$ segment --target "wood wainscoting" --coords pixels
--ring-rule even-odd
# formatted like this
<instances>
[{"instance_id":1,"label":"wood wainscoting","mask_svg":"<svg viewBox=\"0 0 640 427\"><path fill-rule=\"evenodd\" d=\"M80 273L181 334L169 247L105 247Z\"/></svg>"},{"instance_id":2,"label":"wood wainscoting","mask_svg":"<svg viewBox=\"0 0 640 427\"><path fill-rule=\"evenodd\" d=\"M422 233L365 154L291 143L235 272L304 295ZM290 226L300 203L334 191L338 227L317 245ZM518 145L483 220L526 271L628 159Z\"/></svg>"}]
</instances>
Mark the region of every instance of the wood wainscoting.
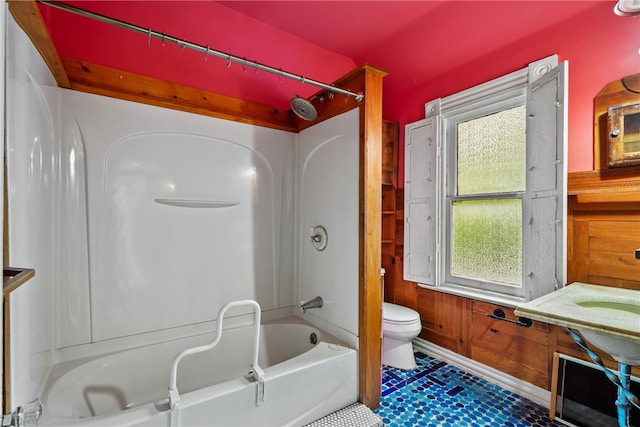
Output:
<instances>
[{"instance_id":1,"label":"wood wainscoting","mask_svg":"<svg viewBox=\"0 0 640 427\"><path fill-rule=\"evenodd\" d=\"M640 290L640 260L635 258L634 251L640 247L640 168L621 168L570 174L568 194L568 283L583 282L609 286Z\"/></svg>"},{"instance_id":2,"label":"wood wainscoting","mask_svg":"<svg viewBox=\"0 0 640 427\"><path fill-rule=\"evenodd\" d=\"M542 388L550 390L554 352L588 360L585 352L577 346L565 328L534 321L531 327L526 328L488 317L495 309L503 309L506 318L517 320L512 307L504 307L444 293L437 290L423 288L402 279L402 251L403 221L397 221L396 249L391 273L385 277L385 300L411 307L420 313L423 328L419 338L494 368ZM602 285L640 290L640 260L634 258L634 250L640 248L640 167L570 173L568 181L567 253L568 261L568 283L579 281ZM616 364L608 356L594 348L608 366L615 368ZM402 203L397 203L396 218L403 218ZM640 375L640 371L637 367L633 369L634 376ZM400 188L398 198L403 196Z\"/></svg>"}]
</instances>

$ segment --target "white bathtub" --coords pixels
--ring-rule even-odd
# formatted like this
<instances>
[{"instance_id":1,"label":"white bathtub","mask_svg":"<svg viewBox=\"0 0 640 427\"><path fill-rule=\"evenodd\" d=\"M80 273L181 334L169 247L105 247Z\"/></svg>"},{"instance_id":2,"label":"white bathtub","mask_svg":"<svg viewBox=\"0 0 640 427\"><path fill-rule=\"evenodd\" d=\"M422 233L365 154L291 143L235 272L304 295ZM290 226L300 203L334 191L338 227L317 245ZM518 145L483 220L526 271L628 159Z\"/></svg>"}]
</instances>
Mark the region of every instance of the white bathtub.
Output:
<instances>
[{"instance_id":1,"label":"white bathtub","mask_svg":"<svg viewBox=\"0 0 640 427\"><path fill-rule=\"evenodd\" d=\"M340 344L335 339L296 316L263 323L258 364L264 371L264 403L256 406L256 383L248 374L252 354L253 326L224 329L219 345L207 352L185 357L178 367L177 384L180 395L180 425L185 426L276 426L303 425L357 401L357 352ZM145 346L112 354L59 364L53 370L42 397L44 409L39 426L168 426L170 414L167 403L170 367L174 357L186 348L211 342L213 333L194 337ZM311 344L311 333L317 337L317 344Z\"/></svg>"}]
</instances>

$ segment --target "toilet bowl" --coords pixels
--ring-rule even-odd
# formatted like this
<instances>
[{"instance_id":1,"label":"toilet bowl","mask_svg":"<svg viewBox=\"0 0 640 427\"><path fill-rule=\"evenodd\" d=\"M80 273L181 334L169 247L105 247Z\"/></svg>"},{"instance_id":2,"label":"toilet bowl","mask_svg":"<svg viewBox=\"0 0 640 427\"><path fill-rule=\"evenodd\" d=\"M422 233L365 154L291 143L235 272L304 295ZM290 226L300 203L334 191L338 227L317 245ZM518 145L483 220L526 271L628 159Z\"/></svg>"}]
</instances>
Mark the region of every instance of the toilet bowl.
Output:
<instances>
[{"instance_id":1,"label":"toilet bowl","mask_svg":"<svg viewBox=\"0 0 640 427\"><path fill-rule=\"evenodd\" d=\"M385 302L383 304L383 351L382 362L386 365L401 369L412 370L417 367L413 351L412 340L417 337L421 330L421 325L419 313L407 307Z\"/></svg>"}]
</instances>

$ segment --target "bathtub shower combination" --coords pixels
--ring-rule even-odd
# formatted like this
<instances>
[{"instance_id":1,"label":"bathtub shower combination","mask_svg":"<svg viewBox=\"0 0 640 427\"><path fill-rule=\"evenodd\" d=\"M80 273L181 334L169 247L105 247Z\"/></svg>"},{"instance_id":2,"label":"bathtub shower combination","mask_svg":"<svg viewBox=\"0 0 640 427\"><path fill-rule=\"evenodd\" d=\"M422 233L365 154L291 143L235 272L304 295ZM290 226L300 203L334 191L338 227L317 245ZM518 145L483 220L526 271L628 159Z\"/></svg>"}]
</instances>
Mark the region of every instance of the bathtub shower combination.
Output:
<instances>
[{"instance_id":1,"label":"bathtub shower combination","mask_svg":"<svg viewBox=\"0 0 640 427\"><path fill-rule=\"evenodd\" d=\"M179 408L171 408L168 395L169 375L177 354L188 348L207 345L213 337L209 334L155 344L71 363L63 363L55 367L43 396L44 412L39 425L81 426L270 426L305 425L352 402L357 392L357 353L329 335L296 316L264 322L260 330L260 344L257 360L262 372L263 387L249 374L252 364L255 327L251 324L224 329L218 344L212 350L184 357L177 370L177 388L180 393Z\"/></svg>"},{"instance_id":2,"label":"bathtub shower combination","mask_svg":"<svg viewBox=\"0 0 640 427\"><path fill-rule=\"evenodd\" d=\"M356 402L358 394L358 254L359 110L353 110L312 126L296 134L57 88L47 67L19 27L9 19L7 90L7 169L10 258L13 264L36 269L36 277L11 294L11 406L18 407L38 397L44 405L40 425L132 426L301 425ZM300 313L300 300L309 302Z\"/></svg>"}]
</instances>

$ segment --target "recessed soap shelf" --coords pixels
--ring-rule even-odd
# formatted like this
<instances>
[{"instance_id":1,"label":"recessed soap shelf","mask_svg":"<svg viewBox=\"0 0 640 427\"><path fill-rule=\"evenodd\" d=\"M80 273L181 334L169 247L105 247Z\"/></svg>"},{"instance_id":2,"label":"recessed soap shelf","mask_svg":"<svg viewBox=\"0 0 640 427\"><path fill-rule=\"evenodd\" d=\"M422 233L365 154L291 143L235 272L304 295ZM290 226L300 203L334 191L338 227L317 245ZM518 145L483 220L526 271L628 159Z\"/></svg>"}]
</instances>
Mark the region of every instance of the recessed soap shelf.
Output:
<instances>
[{"instance_id":1,"label":"recessed soap shelf","mask_svg":"<svg viewBox=\"0 0 640 427\"><path fill-rule=\"evenodd\" d=\"M174 199L164 198L158 198L154 199L155 203L171 206L193 208L222 208L234 206L239 205L239 202L233 201L205 200Z\"/></svg>"}]
</instances>

